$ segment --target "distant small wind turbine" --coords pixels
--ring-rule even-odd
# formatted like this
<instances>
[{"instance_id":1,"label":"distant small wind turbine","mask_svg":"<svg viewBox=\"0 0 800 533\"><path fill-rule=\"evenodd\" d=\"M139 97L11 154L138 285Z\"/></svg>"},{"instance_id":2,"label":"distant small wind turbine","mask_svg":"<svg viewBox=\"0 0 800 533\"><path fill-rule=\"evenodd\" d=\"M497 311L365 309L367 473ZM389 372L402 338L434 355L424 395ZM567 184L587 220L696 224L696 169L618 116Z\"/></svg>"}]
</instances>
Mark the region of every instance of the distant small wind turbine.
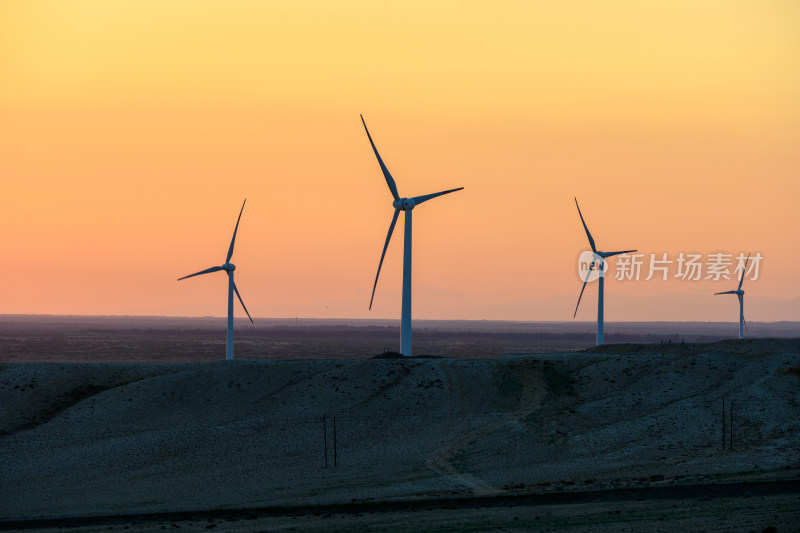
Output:
<instances>
[{"instance_id":1,"label":"distant small wind turbine","mask_svg":"<svg viewBox=\"0 0 800 533\"><path fill-rule=\"evenodd\" d=\"M380 260L373 288L369 309L371 308L382 264L400 212L404 211L405 219L403 270L403 283L401 319L401 344L400 351L403 356L412 356L411 337L411 263L412 241L412 210L417 206L428 200L463 189L463 187L411 198L400 198L395 182L380 156L368 130L362 115L361 119L388 186L393 197L394 214L390 226Z\"/></svg>"},{"instance_id":2,"label":"distant small wind turbine","mask_svg":"<svg viewBox=\"0 0 800 533\"><path fill-rule=\"evenodd\" d=\"M233 254L235 241L238 227L246 200L246 198L242 206L228 251L225 262L222 266L216 266L178 279L178 281L192 277L222 270L226 271L228 278L228 297L227 320L226 355L226 360L233 360L233 295L234 291L252 324L253 322L239 293L234 281L234 272L237 267L229 262Z\"/></svg>"},{"instance_id":3,"label":"distant small wind turbine","mask_svg":"<svg viewBox=\"0 0 800 533\"><path fill-rule=\"evenodd\" d=\"M737 290L715 293L715 295L726 294L736 294L738 298L740 307L739 330L739 339L744 339L744 329L746 326L743 310L743 297L745 292L741 289L746 270L747 263L749 262L749 254L748 254L742 273Z\"/></svg>"},{"instance_id":4,"label":"distant small wind turbine","mask_svg":"<svg viewBox=\"0 0 800 533\"><path fill-rule=\"evenodd\" d=\"M601 346L604 342L604 320L603 315L604 307L604 259L626 253L631 253L638 250L630 250L610 252L603 252L597 250L593 239L583 218L576 197L575 202L584 228L593 252L592 256L593 258L588 271L578 299L574 314L576 316L579 304L590 275L596 263L599 263L599 269L600 273L599 280L598 311L596 344Z\"/></svg>"}]
</instances>

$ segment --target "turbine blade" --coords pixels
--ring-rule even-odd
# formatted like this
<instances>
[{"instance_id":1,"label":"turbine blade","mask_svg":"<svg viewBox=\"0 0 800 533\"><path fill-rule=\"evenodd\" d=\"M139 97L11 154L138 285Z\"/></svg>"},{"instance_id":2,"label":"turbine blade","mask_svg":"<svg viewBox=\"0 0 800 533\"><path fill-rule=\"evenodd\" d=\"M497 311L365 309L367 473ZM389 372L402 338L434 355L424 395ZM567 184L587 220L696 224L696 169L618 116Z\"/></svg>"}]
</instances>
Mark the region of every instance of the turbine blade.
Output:
<instances>
[{"instance_id":1,"label":"turbine blade","mask_svg":"<svg viewBox=\"0 0 800 533\"><path fill-rule=\"evenodd\" d=\"M379 154L366 125L362 115L360 115L365 129L374 152L378 160L378 161L394 200L399 200L399 195L396 184L394 180Z\"/></svg>"},{"instance_id":2,"label":"turbine blade","mask_svg":"<svg viewBox=\"0 0 800 533\"><path fill-rule=\"evenodd\" d=\"M587 275L582 287L577 304L576 305L575 311L573 317L574 318L576 317L577 311L584 291L590 275L591 275L592 270L595 263L595 261L593 260L587 272Z\"/></svg>"},{"instance_id":3,"label":"turbine blade","mask_svg":"<svg viewBox=\"0 0 800 533\"><path fill-rule=\"evenodd\" d=\"M238 227L246 200L246 198L242 206L235 228L229 249L226 259L226 263L230 262L230 260L233 254L235 241L237 232L238 231Z\"/></svg>"},{"instance_id":4,"label":"turbine blade","mask_svg":"<svg viewBox=\"0 0 800 533\"><path fill-rule=\"evenodd\" d=\"M743 295L741 294L737 294L740 304L742 307L743 308ZM747 328L747 323L745 318L744 317L743 309L742 310L742 320L746 330Z\"/></svg>"},{"instance_id":5,"label":"turbine blade","mask_svg":"<svg viewBox=\"0 0 800 533\"><path fill-rule=\"evenodd\" d=\"M602 252L598 255L600 255L605 258L612 257L617 255L635 252L638 250L623 250L625 251L606 252Z\"/></svg>"},{"instance_id":6,"label":"turbine blade","mask_svg":"<svg viewBox=\"0 0 800 533\"><path fill-rule=\"evenodd\" d=\"M714 295L729 294L737 294L737 291L735 290L731 291L728 291L716 293L714 293Z\"/></svg>"},{"instance_id":7,"label":"turbine blade","mask_svg":"<svg viewBox=\"0 0 800 533\"><path fill-rule=\"evenodd\" d=\"M234 280L233 284L233 288L239 300L247 315L251 322L253 324L253 320L249 314L249 313L240 295L237 287Z\"/></svg>"},{"instance_id":8,"label":"turbine blade","mask_svg":"<svg viewBox=\"0 0 800 533\"><path fill-rule=\"evenodd\" d=\"M378 269L373 287L372 295L371 297L369 309L371 309L378 280L384 258L400 212L400 209L395 209L395 211L390 225L385 243L380 260Z\"/></svg>"},{"instance_id":9,"label":"turbine blade","mask_svg":"<svg viewBox=\"0 0 800 533\"><path fill-rule=\"evenodd\" d=\"M737 290L740 290L745 276L747 264L748 263L750 254L748 254L745 264L743 268L742 273L739 284Z\"/></svg>"},{"instance_id":10,"label":"turbine blade","mask_svg":"<svg viewBox=\"0 0 800 533\"><path fill-rule=\"evenodd\" d=\"M593 252L597 252L594 240L592 237L584 220L577 201L577 199L575 196L575 202L578 209L581 220L586 233Z\"/></svg>"},{"instance_id":11,"label":"turbine blade","mask_svg":"<svg viewBox=\"0 0 800 533\"><path fill-rule=\"evenodd\" d=\"M192 277L200 275L218 271L223 269L223 267L219 266L215 266L217 267L212 267L202 271L189 275L183 277L178 279L178 281Z\"/></svg>"},{"instance_id":12,"label":"turbine blade","mask_svg":"<svg viewBox=\"0 0 800 533\"><path fill-rule=\"evenodd\" d=\"M412 198L415 204L418 205L426 201L436 197L465 189L462 187L454 189L448 190L426 195L416 197Z\"/></svg>"}]
</instances>

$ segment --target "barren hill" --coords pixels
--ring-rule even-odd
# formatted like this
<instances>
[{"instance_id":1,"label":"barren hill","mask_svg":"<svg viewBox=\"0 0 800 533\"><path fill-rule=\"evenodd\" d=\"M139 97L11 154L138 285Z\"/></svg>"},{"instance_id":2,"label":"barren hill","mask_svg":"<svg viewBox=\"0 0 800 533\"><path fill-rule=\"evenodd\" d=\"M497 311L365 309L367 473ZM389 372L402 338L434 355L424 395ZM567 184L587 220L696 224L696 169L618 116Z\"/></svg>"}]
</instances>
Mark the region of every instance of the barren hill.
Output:
<instances>
[{"instance_id":1,"label":"barren hill","mask_svg":"<svg viewBox=\"0 0 800 533\"><path fill-rule=\"evenodd\" d=\"M241 361L171 365L139 364L2 364L0 370L0 518L9 518L336 503L477 494L491 495L732 480L797 478L800 464L800 339L781 339L690 345L614 345L577 353L544 354L487 360L450 359Z\"/></svg>"}]
</instances>

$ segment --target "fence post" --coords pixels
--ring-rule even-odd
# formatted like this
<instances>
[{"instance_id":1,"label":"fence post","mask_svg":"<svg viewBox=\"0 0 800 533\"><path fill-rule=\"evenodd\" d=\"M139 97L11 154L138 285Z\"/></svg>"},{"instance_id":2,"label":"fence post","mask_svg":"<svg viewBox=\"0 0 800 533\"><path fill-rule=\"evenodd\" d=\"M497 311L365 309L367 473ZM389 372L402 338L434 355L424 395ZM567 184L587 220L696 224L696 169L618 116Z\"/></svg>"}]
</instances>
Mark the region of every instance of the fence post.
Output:
<instances>
[{"instance_id":1,"label":"fence post","mask_svg":"<svg viewBox=\"0 0 800 533\"><path fill-rule=\"evenodd\" d=\"M726 430L725 425L725 414L726 416L725 407L725 398L723 395L722 400L722 449L724 452L725 448L725 434Z\"/></svg>"},{"instance_id":2,"label":"fence post","mask_svg":"<svg viewBox=\"0 0 800 533\"><path fill-rule=\"evenodd\" d=\"M336 422L336 418L334 415L333 420L333 435L334 457L334 467L337 467L337 435Z\"/></svg>"}]
</instances>

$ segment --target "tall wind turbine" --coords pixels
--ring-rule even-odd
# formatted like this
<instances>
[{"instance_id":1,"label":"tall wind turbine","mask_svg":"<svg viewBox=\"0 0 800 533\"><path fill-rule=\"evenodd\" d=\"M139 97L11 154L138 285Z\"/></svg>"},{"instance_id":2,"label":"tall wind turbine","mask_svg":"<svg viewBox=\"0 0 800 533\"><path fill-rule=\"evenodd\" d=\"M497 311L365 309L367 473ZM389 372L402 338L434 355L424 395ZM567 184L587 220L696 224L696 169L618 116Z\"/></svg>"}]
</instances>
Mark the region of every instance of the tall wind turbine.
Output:
<instances>
[{"instance_id":1,"label":"tall wind turbine","mask_svg":"<svg viewBox=\"0 0 800 533\"><path fill-rule=\"evenodd\" d=\"M746 267L749 260L749 253L742 272L742 273L737 290L715 293L715 295L726 294L736 294L738 298L740 310L739 325L739 339L744 339L744 329L746 326L743 309L743 297L745 293L741 288L746 271Z\"/></svg>"},{"instance_id":2,"label":"tall wind turbine","mask_svg":"<svg viewBox=\"0 0 800 533\"><path fill-rule=\"evenodd\" d=\"M600 272L599 280L598 308L597 329L596 344L601 346L604 342L604 320L603 315L604 307L604 259L626 253L631 253L638 250L630 250L610 252L604 252L597 250L593 239L583 218L576 197L575 199L576 206L592 250L592 260L585 280L581 290L574 314L575 317L585 288L595 264L599 264L598 268Z\"/></svg>"},{"instance_id":3,"label":"tall wind turbine","mask_svg":"<svg viewBox=\"0 0 800 533\"><path fill-rule=\"evenodd\" d=\"M216 266L178 279L178 281L192 277L223 270L228 274L228 295L227 318L226 357L227 360L233 360L233 295L234 291L252 324L253 321L249 314L236 286L234 280L235 265L230 263L231 258L233 254L235 241L238 227L246 200L245 198L239 215L225 261L222 266Z\"/></svg>"},{"instance_id":4,"label":"tall wind turbine","mask_svg":"<svg viewBox=\"0 0 800 533\"><path fill-rule=\"evenodd\" d=\"M400 198L395 182L380 156L368 130L362 115L360 116L370 142L393 198L394 212L380 260L373 288L369 309L371 308L382 264L401 209L405 215L404 249L403 264L403 283L401 321L401 342L400 351L403 356L412 356L411 337L411 263L412 241L412 210L417 206L428 200L463 189L463 187L411 198Z\"/></svg>"}]
</instances>

